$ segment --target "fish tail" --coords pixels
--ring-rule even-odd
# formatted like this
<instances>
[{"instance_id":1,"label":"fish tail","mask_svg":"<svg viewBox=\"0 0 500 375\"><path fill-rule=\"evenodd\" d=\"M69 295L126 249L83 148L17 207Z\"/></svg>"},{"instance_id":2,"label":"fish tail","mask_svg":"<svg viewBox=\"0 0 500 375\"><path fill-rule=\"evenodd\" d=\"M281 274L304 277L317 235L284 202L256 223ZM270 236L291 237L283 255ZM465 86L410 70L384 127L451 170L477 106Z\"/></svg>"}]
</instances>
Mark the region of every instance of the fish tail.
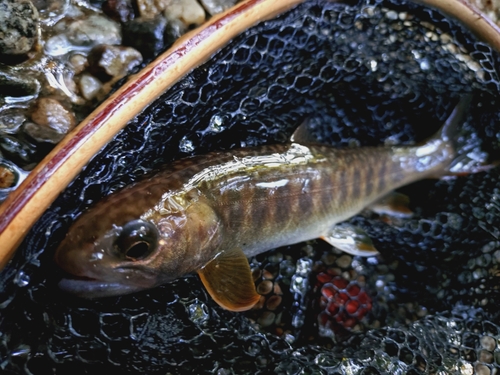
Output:
<instances>
[{"instance_id":1,"label":"fish tail","mask_svg":"<svg viewBox=\"0 0 500 375\"><path fill-rule=\"evenodd\" d=\"M440 178L464 175L481 172L496 166L496 164L487 164L487 157L486 153L480 151L480 138L473 136L464 136L462 131L464 122L469 111L473 97L472 93L462 96L450 115L445 122L440 130L430 141L437 140L443 141L450 146L452 152L451 157L451 161L442 173Z\"/></svg>"},{"instance_id":2,"label":"fish tail","mask_svg":"<svg viewBox=\"0 0 500 375\"><path fill-rule=\"evenodd\" d=\"M469 111L470 106L472 101L472 94L469 94L462 96L450 115L445 122L436 136L437 137L446 142L450 142L455 149L459 148L458 147L458 135L462 125Z\"/></svg>"}]
</instances>

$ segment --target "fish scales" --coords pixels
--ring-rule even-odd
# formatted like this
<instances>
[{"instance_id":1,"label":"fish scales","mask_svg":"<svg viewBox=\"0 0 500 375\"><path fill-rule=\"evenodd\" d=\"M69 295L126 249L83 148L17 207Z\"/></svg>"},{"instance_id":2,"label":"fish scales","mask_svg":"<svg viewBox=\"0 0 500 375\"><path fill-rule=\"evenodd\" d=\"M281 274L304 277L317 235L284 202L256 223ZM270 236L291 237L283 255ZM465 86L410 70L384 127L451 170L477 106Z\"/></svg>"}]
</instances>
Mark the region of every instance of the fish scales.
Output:
<instances>
[{"instance_id":1,"label":"fish scales","mask_svg":"<svg viewBox=\"0 0 500 375\"><path fill-rule=\"evenodd\" d=\"M237 246L242 247L246 255L251 256L270 248L284 245L295 242L318 237L329 226L346 219L395 188L421 178L423 174L432 174L433 170L421 172L406 167L415 156L412 148L407 148L406 162L403 166L399 159L395 157L391 148L373 148L338 150L320 145L296 146L302 149L290 151L294 145L287 144L261 148L259 155L245 151L233 153L233 161L223 162L226 166L219 169L217 177L211 176L208 181L200 181L199 190L207 197L221 221L227 235L222 247L227 248ZM244 167L234 169L234 163L243 163ZM402 148L395 148L400 155Z\"/></svg>"}]
</instances>

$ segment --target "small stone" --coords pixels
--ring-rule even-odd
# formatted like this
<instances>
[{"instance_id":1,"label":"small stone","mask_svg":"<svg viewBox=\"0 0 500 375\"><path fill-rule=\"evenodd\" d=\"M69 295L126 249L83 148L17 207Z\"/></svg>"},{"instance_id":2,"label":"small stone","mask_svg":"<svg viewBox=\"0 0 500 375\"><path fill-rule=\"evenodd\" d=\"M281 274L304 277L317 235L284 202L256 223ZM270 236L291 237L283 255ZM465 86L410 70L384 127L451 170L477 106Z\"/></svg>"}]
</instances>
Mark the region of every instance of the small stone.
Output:
<instances>
[{"instance_id":1,"label":"small stone","mask_svg":"<svg viewBox=\"0 0 500 375\"><path fill-rule=\"evenodd\" d=\"M66 13L68 11L67 0L31 0L33 4L37 9L42 18L50 18L48 17L56 18L61 15Z\"/></svg>"},{"instance_id":2,"label":"small stone","mask_svg":"<svg viewBox=\"0 0 500 375\"><path fill-rule=\"evenodd\" d=\"M75 125L76 121L74 115L63 106L58 100L51 98L41 98L36 102L31 115L31 119L37 124L27 123L24 128L25 132L29 134L31 137L40 142L58 143Z\"/></svg>"},{"instance_id":3,"label":"small stone","mask_svg":"<svg viewBox=\"0 0 500 375\"><path fill-rule=\"evenodd\" d=\"M84 55L80 54L73 54L68 60L75 74L79 74L83 72L87 67L88 65L88 61L86 57Z\"/></svg>"},{"instance_id":4,"label":"small stone","mask_svg":"<svg viewBox=\"0 0 500 375\"><path fill-rule=\"evenodd\" d=\"M272 310L274 310L280 305L282 301L282 297L281 297L277 295L272 295L267 301L266 305L267 309Z\"/></svg>"},{"instance_id":5,"label":"small stone","mask_svg":"<svg viewBox=\"0 0 500 375\"><path fill-rule=\"evenodd\" d=\"M181 20L177 19L168 19L168 21L165 32L164 37L164 41L167 46L171 45L180 37L187 32L188 28Z\"/></svg>"},{"instance_id":6,"label":"small stone","mask_svg":"<svg viewBox=\"0 0 500 375\"><path fill-rule=\"evenodd\" d=\"M266 301L266 298L264 296L260 296L260 298L258 302L251 308L254 310L259 310L263 308Z\"/></svg>"},{"instance_id":7,"label":"small stone","mask_svg":"<svg viewBox=\"0 0 500 375\"><path fill-rule=\"evenodd\" d=\"M35 154L35 150L31 145L20 140L13 136L9 135L3 135L0 139L0 148L7 158L12 161L20 165L25 165L31 163Z\"/></svg>"},{"instance_id":8,"label":"small stone","mask_svg":"<svg viewBox=\"0 0 500 375\"><path fill-rule=\"evenodd\" d=\"M336 260L336 264L340 267L343 268L347 268L351 265L352 259L352 257L346 254L345 254L341 256Z\"/></svg>"},{"instance_id":9,"label":"small stone","mask_svg":"<svg viewBox=\"0 0 500 375\"><path fill-rule=\"evenodd\" d=\"M146 58L155 56L157 55L166 48L165 34L167 23L166 18L159 16L153 19L148 19L138 18L123 25L123 34L124 44L132 47L139 51Z\"/></svg>"},{"instance_id":10,"label":"small stone","mask_svg":"<svg viewBox=\"0 0 500 375\"><path fill-rule=\"evenodd\" d=\"M98 15L92 15L85 19L73 22L69 25L65 34L71 44L79 46L94 46L100 44L113 44L118 45L122 42L120 27L118 23L104 16Z\"/></svg>"},{"instance_id":11,"label":"small stone","mask_svg":"<svg viewBox=\"0 0 500 375\"><path fill-rule=\"evenodd\" d=\"M235 5L236 1L237 0L201 0L202 5L209 14L214 15L222 12L226 10Z\"/></svg>"},{"instance_id":12,"label":"small stone","mask_svg":"<svg viewBox=\"0 0 500 375\"><path fill-rule=\"evenodd\" d=\"M163 12L163 10L174 0L136 0L137 6L139 13L140 17L147 19L147 18L151 19L154 18Z\"/></svg>"},{"instance_id":13,"label":"small stone","mask_svg":"<svg viewBox=\"0 0 500 375\"><path fill-rule=\"evenodd\" d=\"M60 56L70 52L74 48L73 46L65 34L59 34L55 35L47 40L44 46L44 50L47 55L54 56Z\"/></svg>"},{"instance_id":14,"label":"small stone","mask_svg":"<svg viewBox=\"0 0 500 375\"><path fill-rule=\"evenodd\" d=\"M19 76L18 74L14 74L9 67L0 67L0 97L6 97L4 96L15 97L29 97L37 95L40 89L40 83L36 79L31 77L27 75Z\"/></svg>"},{"instance_id":15,"label":"small stone","mask_svg":"<svg viewBox=\"0 0 500 375\"><path fill-rule=\"evenodd\" d=\"M0 54L13 55L25 54L32 49L37 39L37 30L39 17L37 10L29 0L4 0L0 2Z\"/></svg>"},{"instance_id":16,"label":"small stone","mask_svg":"<svg viewBox=\"0 0 500 375\"><path fill-rule=\"evenodd\" d=\"M271 280L269 279L274 279L275 276L268 270L266 269L264 269L262 275L263 278L266 279Z\"/></svg>"},{"instance_id":17,"label":"small stone","mask_svg":"<svg viewBox=\"0 0 500 375\"><path fill-rule=\"evenodd\" d=\"M102 84L100 80L93 76L89 74L82 74L79 80L79 89L82 96L87 100L91 100L95 98L98 94L102 88Z\"/></svg>"},{"instance_id":18,"label":"small stone","mask_svg":"<svg viewBox=\"0 0 500 375\"><path fill-rule=\"evenodd\" d=\"M252 270L252 277L254 282L258 280L258 278L259 280L262 274L262 271L258 268L256 268Z\"/></svg>"},{"instance_id":19,"label":"small stone","mask_svg":"<svg viewBox=\"0 0 500 375\"><path fill-rule=\"evenodd\" d=\"M10 108L12 109L7 109L1 112L0 117L0 132L10 134L15 134L24 122L26 119L25 115L23 114L23 110L18 108Z\"/></svg>"},{"instance_id":20,"label":"small stone","mask_svg":"<svg viewBox=\"0 0 500 375\"><path fill-rule=\"evenodd\" d=\"M257 291L259 294L264 295L269 294L273 289L273 282L269 280L263 280L257 287Z\"/></svg>"},{"instance_id":21,"label":"small stone","mask_svg":"<svg viewBox=\"0 0 500 375\"><path fill-rule=\"evenodd\" d=\"M27 122L24 126L24 132L36 141L39 142L44 142L56 144L61 141L64 136L65 135L60 133L50 128L41 126L32 122Z\"/></svg>"},{"instance_id":22,"label":"small stone","mask_svg":"<svg viewBox=\"0 0 500 375\"><path fill-rule=\"evenodd\" d=\"M494 337L488 336L484 335L486 336L482 336L480 340L481 346L485 349L490 351L494 351L497 347L496 341Z\"/></svg>"},{"instance_id":23,"label":"small stone","mask_svg":"<svg viewBox=\"0 0 500 375\"><path fill-rule=\"evenodd\" d=\"M114 20L118 22L124 23L132 20L135 18L135 14L133 6L131 0L108 0L104 2L102 8L104 13Z\"/></svg>"},{"instance_id":24,"label":"small stone","mask_svg":"<svg viewBox=\"0 0 500 375\"><path fill-rule=\"evenodd\" d=\"M275 317L276 317L275 313L274 313L270 311L264 311L261 315L257 320L258 323L263 327L267 327L274 323Z\"/></svg>"},{"instance_id":25,"label":"small stone","mask_svg":"<svg viewBox=\"0 0 500 375\"><path fill-rule=\"evenodd\" d=\"M182 0L180 1L176 1L167 6L164 13L168 20L179 20L187 27L194 25L199 25L205 22L205 12L202 6L195 0Z\"/></svg>"},{"instance_id":26,"label":"small stone","mask_svg":"<svg viewBox=\"0 0 500 375\"><path fill-rule=\"evenodd\" d=\"M0 189L4 189L12 187L16 184L16 176L13 171L5 166L0 164Z\"/></svg>"},{"instance_id":27,"label":"small stone","mask_svg":"<svg viewBox=\"0 0 500 375\"><path fill-rule=\"evenodd\" d=\"M142 62L142 55L135 49L131 47L114 46L106 45L101 45L92 49L88 57L90 73L91 72L103 80L108 80L111 78L121 78L128 74L137 66Z\"/></svg>"},{"instance_id":28,"label":"small stone","mask_svg":"<svg viewBox=\"0 0 500 375\"><path fill-rule=\"evenodd\" d=\"M274 283L274 294L278 295L282 295L283 293L281 289L281 288L278 283Z\"/></svg>"}]
</instances>

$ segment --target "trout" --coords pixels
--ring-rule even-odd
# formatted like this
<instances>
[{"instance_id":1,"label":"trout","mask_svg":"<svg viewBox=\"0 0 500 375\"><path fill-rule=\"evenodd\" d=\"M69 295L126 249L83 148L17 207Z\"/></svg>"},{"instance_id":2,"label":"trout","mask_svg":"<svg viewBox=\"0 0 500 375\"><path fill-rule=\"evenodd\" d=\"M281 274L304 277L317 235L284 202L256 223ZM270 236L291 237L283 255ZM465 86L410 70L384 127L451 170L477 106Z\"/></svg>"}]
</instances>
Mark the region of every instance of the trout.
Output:
<instances>
[{"instance_id":1,"label":"trout","mask_svg":"<svg viewBox=\"0 0 500 375\"><path fill-rule=\"evenodd\" d=\"M126 294L157 286L196 271L210 295L223 308L234 311L250 309L258 300L247 258L274 248L317 238L321 238L342 250L358 255L373 255L377 253L367 236L360 230L340 223L387 196L394 189L424 178L436 178L464 171L463 157L455 144L456 133L471 100L469 96L461 99L437 135L420 145L405 147L370 147L354 149L337 149L321 144L305 143L293 138L291 143L211 153L175 161L163 170L105 198L77 219L56 251L55 260L62 269L72 276L61 279L60 289L88 298Z\"/></svg>"}]
</instances>

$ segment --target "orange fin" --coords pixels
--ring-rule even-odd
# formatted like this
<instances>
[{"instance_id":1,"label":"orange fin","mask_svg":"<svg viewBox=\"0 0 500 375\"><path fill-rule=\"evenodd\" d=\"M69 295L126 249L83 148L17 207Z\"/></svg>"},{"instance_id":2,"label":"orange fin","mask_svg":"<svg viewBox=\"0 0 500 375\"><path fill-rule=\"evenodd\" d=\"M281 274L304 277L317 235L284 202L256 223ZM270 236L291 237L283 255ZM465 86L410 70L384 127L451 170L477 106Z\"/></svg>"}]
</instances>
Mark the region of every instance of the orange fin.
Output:
<instances>
[{"instance_id":1,"label":"orange fin","mask_svg":"<svg viewBox=\"0 0 500 375\"><path fill-rule=\"evenodd\" d=\"M368 209L378 214L382 215L384 214L390 216L406 218L411 217L414 213L408 208L409 203L409 199L406 195L396 192L392 192L377 201L368 207Z\"/></svg>"},{"instance_id":2,"label":"orange fin","mask_svg":"<svg viewBox=\"0 0 500 375\"><path fill-rule=\"evenodd\" d=\"M335 226L329 230L329 232L322 236L320 238L337 248L352 255L365 257L378 255L378 253L369 236L360 228L347 223L343 223Z\"/></svg>"},{"instance_id":3,"label":"orange fin","mask_svg":"<svg viewBox=\"0 0 500 375\"><path fill-rule=\"evenodd\" d=\"M256 291L248 261L242 250L239 248L223 252L197 272L198 273L206 289L213 299L222 307L231 311L246 311L253 307L259 300L260 296Z\"/></svg>"}]
</instances>

